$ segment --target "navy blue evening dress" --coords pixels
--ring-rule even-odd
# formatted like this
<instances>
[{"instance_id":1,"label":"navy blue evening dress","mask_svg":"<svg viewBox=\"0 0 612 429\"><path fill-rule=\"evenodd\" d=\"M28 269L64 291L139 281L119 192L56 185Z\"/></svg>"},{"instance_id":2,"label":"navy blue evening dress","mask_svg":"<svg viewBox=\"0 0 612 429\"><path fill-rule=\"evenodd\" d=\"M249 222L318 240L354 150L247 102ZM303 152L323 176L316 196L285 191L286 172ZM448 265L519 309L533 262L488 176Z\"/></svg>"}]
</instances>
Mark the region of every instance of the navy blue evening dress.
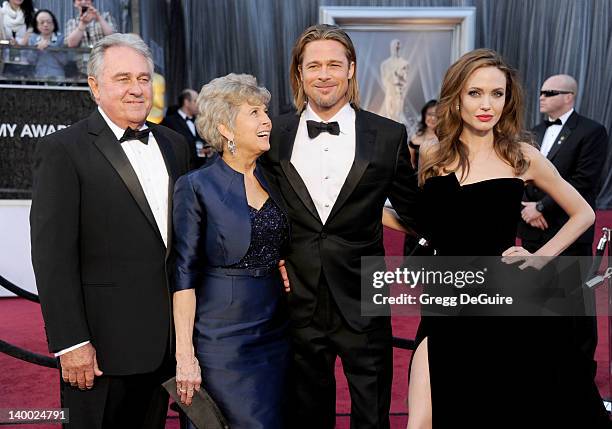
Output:
<instances>
[{"instance_id":1,"label":"navy blue evening dress","mask_svg":"<svg viewBox=\"0 0 612 429\"><path fill-rule=\"evenodd\" d=\"M175 290L195 288L196 308L193 339L197 357L202 370L202 384L219 406L232 429L283 429L285 388L289 351L285 296L277 265L289 235L289 227L287 219L272 195L259 210L248 206L244 186L243 175L233 170L220 158L215 163L184 176L176 183L174 201L174 222L177 262ZM257 168L256 175L263 187L268 188Z\"/></svg>"}]
</instances>

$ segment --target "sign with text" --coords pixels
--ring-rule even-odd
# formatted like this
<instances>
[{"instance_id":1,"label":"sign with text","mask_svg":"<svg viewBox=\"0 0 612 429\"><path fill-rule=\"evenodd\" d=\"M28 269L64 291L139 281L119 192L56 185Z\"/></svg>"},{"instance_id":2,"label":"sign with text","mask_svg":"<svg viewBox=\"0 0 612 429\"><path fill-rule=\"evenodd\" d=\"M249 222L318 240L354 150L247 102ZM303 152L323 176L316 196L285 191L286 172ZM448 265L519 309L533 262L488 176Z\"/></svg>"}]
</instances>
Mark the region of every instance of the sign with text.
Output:
<instances>
[{"instance_id":1,"label":"sign with text","mask_svg":"<svg viewBox=\"0 0 612 429\"><path fill-rule=\"evenodd\" d=\"M64 128L88 116L95 106L87 88L75 88L18 86L0 86L0 199L31 199L32 161L36 144L41 138Z\"/></svg>"}]
</instances>

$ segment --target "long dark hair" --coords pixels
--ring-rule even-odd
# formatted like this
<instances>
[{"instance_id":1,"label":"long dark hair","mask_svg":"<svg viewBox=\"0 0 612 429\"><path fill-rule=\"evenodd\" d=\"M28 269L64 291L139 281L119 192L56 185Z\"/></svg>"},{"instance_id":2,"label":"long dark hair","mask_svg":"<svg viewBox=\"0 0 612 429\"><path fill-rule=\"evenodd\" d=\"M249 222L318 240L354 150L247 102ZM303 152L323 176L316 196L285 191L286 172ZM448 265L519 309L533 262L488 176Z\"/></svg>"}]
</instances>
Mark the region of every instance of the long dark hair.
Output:
<instances>
[{"instance_id":1,"label":"long dark hair","mask_svg":"<svg viewBox=\"0 0 612 429\"><path fill-rule=\"evenodd\" d=\"M26 28L30 28L35 29L36 27L36 23L34 15L34 9L33 0L24 0L20 7L20 8L24 14L24 17Z\"/></svg>"},{"instance_id":2,"label":"long dark hair","mask_svg":"<svg viewBox=\"0 0 612 429\"><path fill-rule=\"evenodd\" d=\"M420 136L423 135L427 127L426 122L426 118L427 112L431 107L435 107L438 103L439 102L435 99L431 99L422 107L421 112L421 117L416 134L416 135Z\"/></svg>"},{"instance_id":3,"label":"long dark hair","mask_svg":"<svg viewBox=\"0 0 612 429\"><path fill-rule=\"evenodd\" d=\"M49 14L51 16L54 27L53 33L59 33L58 24L58 22L55 16L50 10L44 9L40 9L35 13L34 18L34 20L35 24L33 29L34 33L39 34L41 33L37 27L37 21L36 21L39 14L45 12Z\"/></svg>"},{"instance_id":4,"label":"long dark hair","mask_svg":"<svg viewBox=\"0 0 612 429\"><path fill-rule=\"evenodd\" d=\"M506 98L504 107L499 121L494 128L494 139L493 146L497 155L514 169L516 175L520 175L527 170L529 163L521 149L521 142L531 142L529 136L523 128L523 112L524 108L523 91L516 70L509 66L496 51L488 49L477 49L462 56L448 69L443 80L440 98L436 111L437 117L436 135L440 141L432 155L423 164L419 173L419 184L423 184L427 178L461 169L463 178L469 173L468 149L459 139L463 129L463 123L459 109L460 94L468 78L475 70L485 67L495 67L504 73L506 77ZM457 164L454 170L449 170L449 166Z\"/></svg>"}]
</instances>

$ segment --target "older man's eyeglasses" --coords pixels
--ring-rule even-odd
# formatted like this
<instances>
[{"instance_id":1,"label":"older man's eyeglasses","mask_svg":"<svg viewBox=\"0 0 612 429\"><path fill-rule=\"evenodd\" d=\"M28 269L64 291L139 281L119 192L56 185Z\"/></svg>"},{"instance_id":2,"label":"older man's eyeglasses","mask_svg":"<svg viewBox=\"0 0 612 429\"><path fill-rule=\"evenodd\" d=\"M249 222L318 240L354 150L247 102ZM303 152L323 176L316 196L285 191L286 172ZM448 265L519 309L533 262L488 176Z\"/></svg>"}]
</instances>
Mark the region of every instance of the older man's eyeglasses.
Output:
<instances>
[{"instance_id":1,"label":"older man's eyeglasses","mask_svg":"<svg viewBox=\"0 0 612 429\"><path fill-rule=\"evenodd\" d=\"M540 92L540 96L543 96L547 98L550 97L556 96L562 94L573 94L573 91L555 90L543 90L541 91Z\"/></svg>"}]
</instances>

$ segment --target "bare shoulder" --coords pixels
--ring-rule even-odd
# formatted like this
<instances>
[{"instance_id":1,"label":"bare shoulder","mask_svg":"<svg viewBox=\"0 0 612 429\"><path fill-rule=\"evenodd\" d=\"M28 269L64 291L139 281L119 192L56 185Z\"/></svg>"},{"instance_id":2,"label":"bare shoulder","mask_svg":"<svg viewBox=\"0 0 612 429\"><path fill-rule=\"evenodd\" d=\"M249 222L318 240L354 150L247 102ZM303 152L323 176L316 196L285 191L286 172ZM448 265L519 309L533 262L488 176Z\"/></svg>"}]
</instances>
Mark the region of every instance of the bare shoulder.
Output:
<instances>
[{"instance_id":1,"label":"bare shoulder","mask_svg":"<svg viewBox=\"0 0 612 429\"><path fill-rule=\"evenodd\" d=\"M542 156L539 150L529 142L520 142L520 149L525 157L529 160L534 159L532 158L542 157Z\"/></svg>"},{"instance_id":2,"label":"bare shoulder","mask_svg":"<svg viewBox=\"0 0 612 429\"><path fill-rule=\"evenodd\" d=\"M409 140L414 144L420 145L422 142L423 138L416 133L415 133L410 136Z\"/></svg>"}]
</instances>

